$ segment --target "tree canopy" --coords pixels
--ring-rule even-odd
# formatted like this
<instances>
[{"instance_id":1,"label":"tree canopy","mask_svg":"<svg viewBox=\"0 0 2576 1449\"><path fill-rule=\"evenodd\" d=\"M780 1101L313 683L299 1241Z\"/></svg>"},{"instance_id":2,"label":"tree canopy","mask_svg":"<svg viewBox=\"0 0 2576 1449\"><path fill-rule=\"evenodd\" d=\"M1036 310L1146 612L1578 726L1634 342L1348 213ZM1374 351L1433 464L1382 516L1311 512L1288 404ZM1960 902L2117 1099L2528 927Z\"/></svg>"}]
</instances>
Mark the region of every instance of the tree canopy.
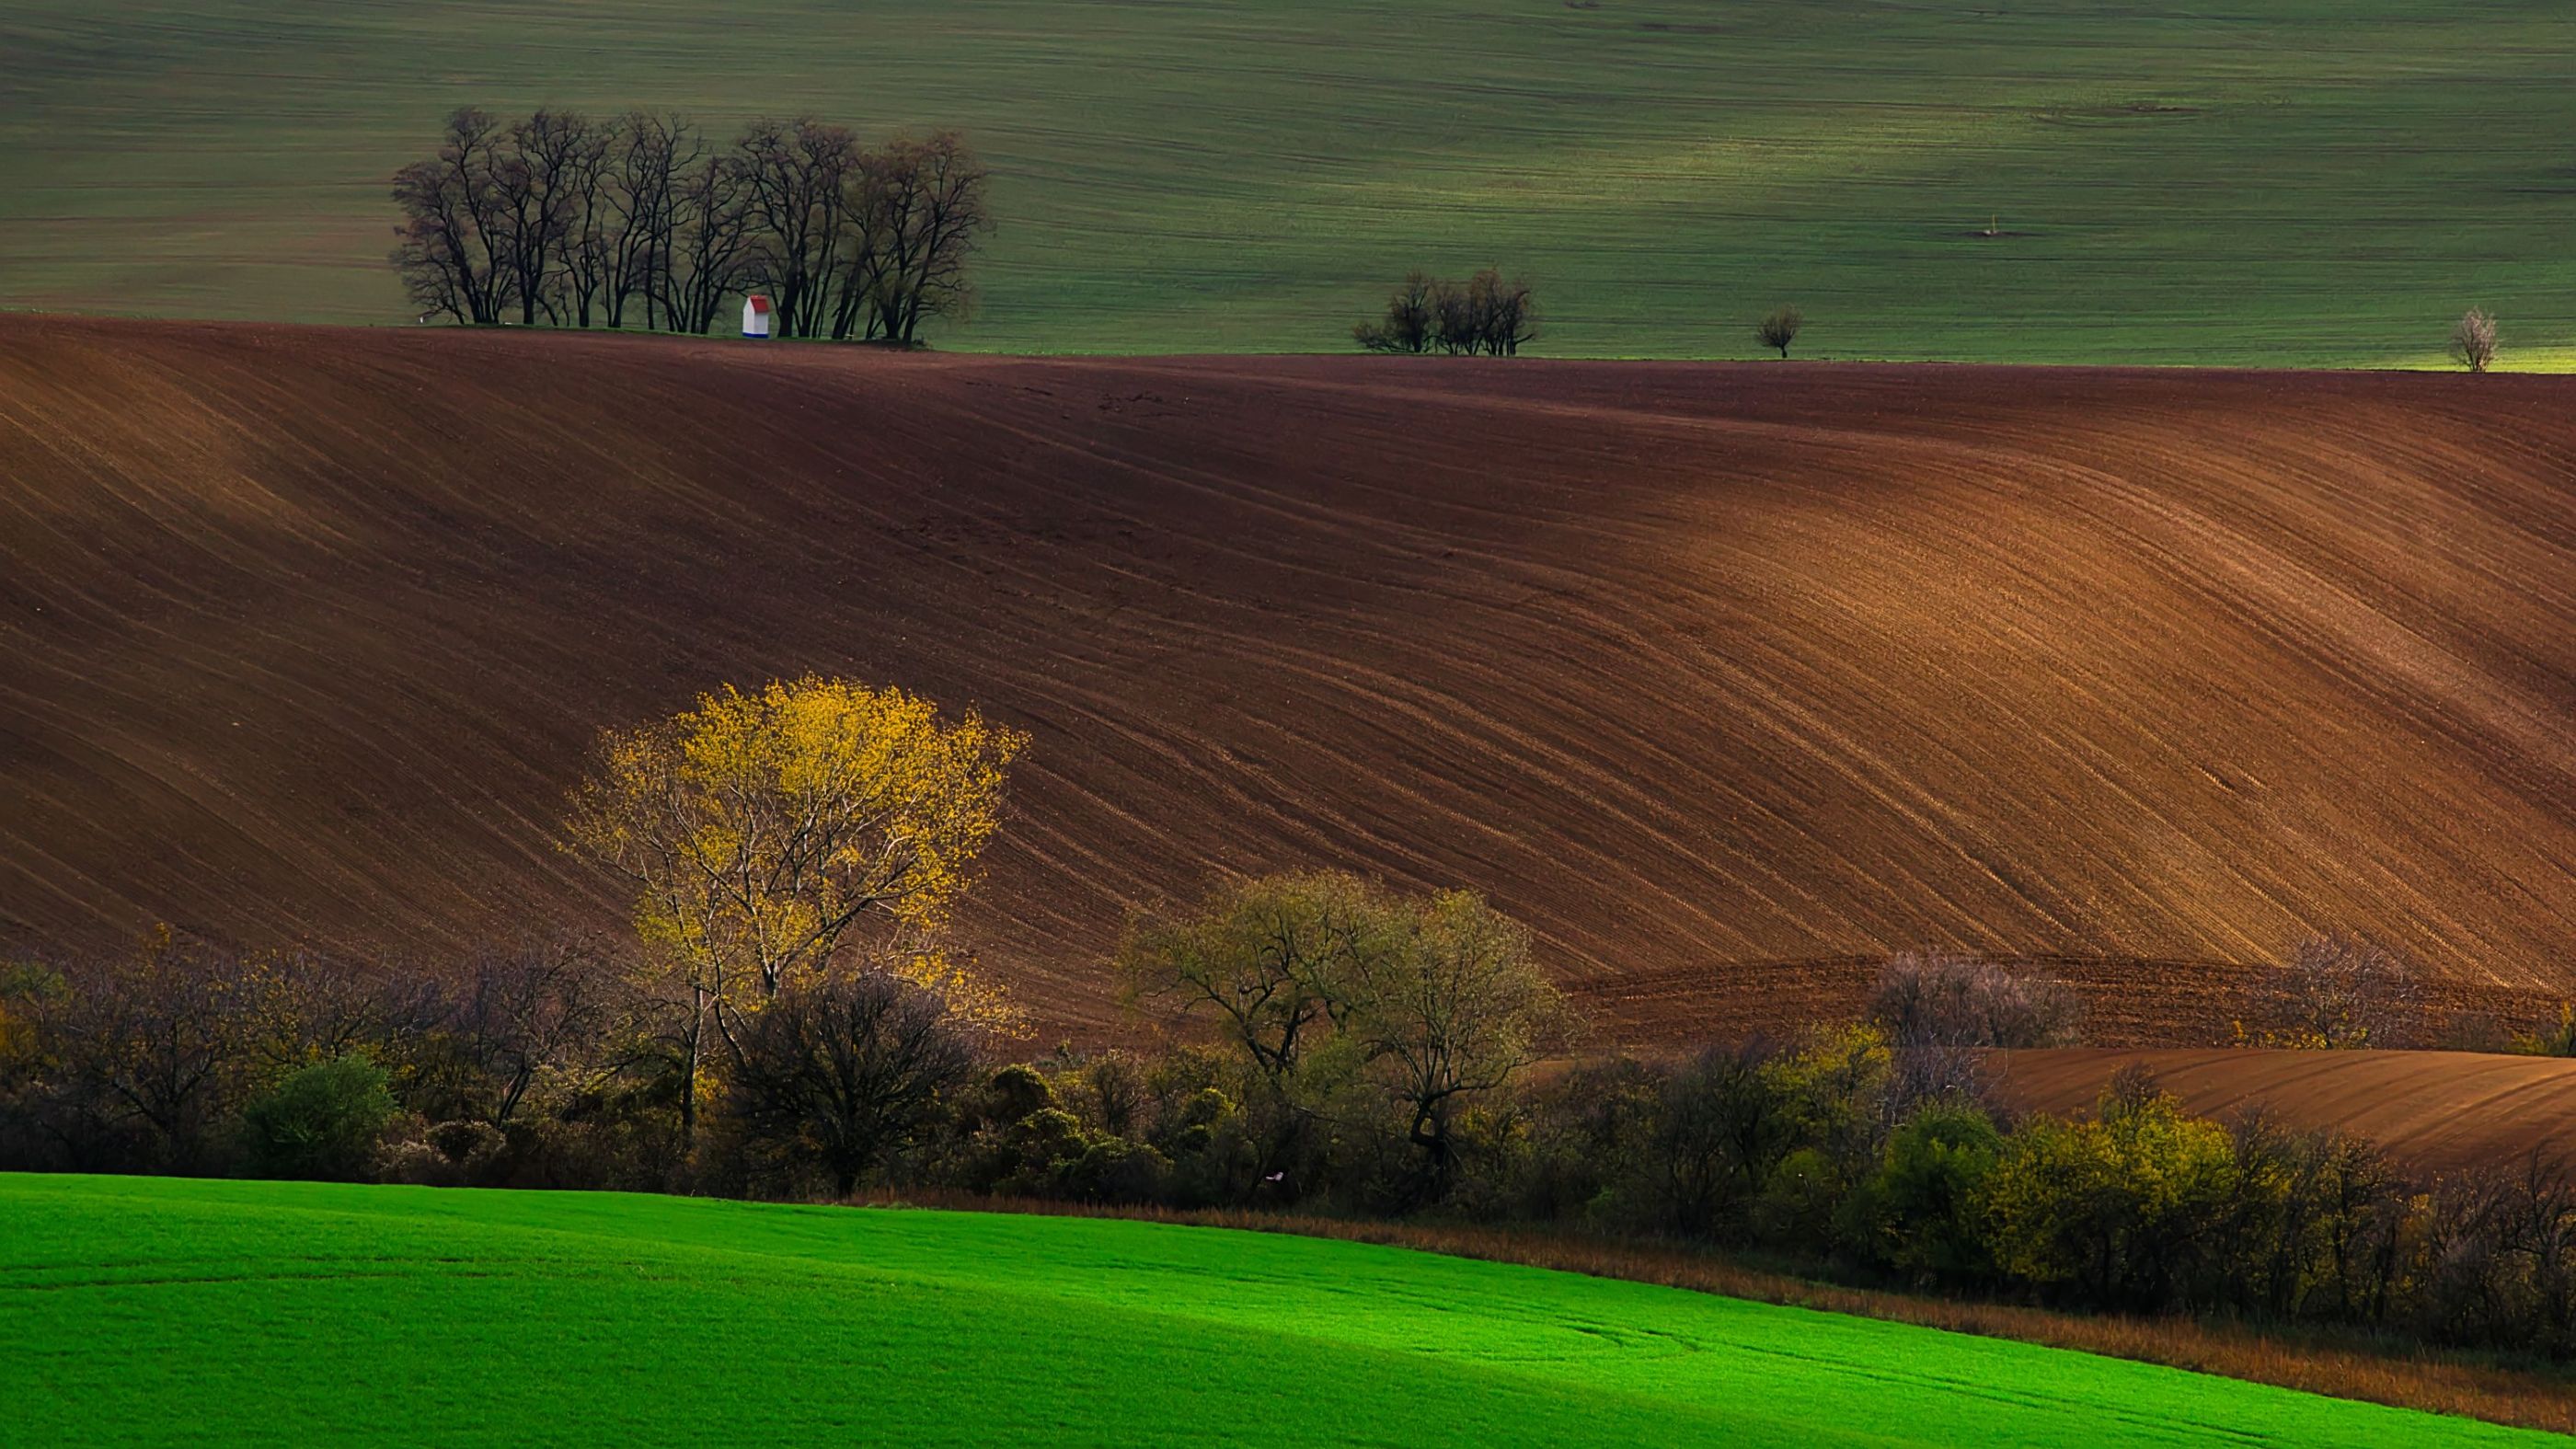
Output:
<instances>
[{"instance_id":1,"label":"tree canopy","mask_svg":"<svg viewBox=\"0 0 2576 1449\"><path fill-rule=\"evenodd\" d=\"M573 846L629 880L638 934L691 1000L693 1011L683 1048L695 1068L706 1030L737 1052L740 1023L783 991L841 968L865 964L940 990L957 1013L986 1026L1007 1024L1012 1013L1001 993L960 966L942 949L942 933L1000 819L1006 770L1027 739L975 712L945 718L933 702L895 688L811 676L746 692L730 686L667 720L601 736L595 770L576 797L570 829Z\"/></svg>"}]
</instances>

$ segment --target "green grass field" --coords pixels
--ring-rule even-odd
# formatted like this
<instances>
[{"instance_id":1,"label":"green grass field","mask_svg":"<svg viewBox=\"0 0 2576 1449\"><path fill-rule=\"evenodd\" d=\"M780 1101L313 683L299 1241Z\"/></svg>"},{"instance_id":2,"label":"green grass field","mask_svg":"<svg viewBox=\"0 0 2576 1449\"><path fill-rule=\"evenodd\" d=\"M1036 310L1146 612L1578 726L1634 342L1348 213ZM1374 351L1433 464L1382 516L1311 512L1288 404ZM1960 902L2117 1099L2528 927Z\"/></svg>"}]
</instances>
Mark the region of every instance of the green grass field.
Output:
<instances>
[{"instance_id":1,"label":"green grass field","mask_svg":"<svg viewBox=\"0 0 2576 1449\"><path fill-rule=\"evenodd\" d=\"M1340 1242L1117 1221L750 1205L691 1199L157 1180L0 1176L0 1440L28 1444L438 1443L1046 1444L2431 1445L2544 1442L2543 1436L2051 1349L1620 1282Z\"/></svg>"},{"instance_id":2,"label":"green grass field","mask_svg":"<svg viewBox=\"0 0 2576 1449\"><path fill-rule=\"evenodd\" d=\"M1451 5L1323 0L600 0L423 5L359 0L9 0L0 25L0 305L353 322L407 320L381 259L390 237L382 181L457 103L679 108L729 126L750 113L814 111L872 128L950 123L967 129L996 163L999 212L980 320L941 345L1029 351L1334 350L1392 277L1416 263L1460 273L1490 259L1537 279L1550 317L1543 353L1748 356L1750 318L1784 299L1805 307L1816 356L2287 365L2431 365L2452 318L2479 302L2504 318L2509 367L2576 364L2576 9L2562 0L2233 0L2221 5L2052 0L1487 0Z\"/></svg>"}]
</instances>

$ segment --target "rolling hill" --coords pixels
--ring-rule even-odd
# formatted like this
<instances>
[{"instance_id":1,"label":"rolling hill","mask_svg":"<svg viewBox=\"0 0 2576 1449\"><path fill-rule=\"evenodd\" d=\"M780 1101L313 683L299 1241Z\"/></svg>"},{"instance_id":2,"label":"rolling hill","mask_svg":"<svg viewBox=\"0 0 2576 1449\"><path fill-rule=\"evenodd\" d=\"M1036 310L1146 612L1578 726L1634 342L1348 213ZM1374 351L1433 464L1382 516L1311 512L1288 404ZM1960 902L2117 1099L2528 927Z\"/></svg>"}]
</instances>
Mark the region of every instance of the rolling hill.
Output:
<instances>
[{"instance_id":1,"label":"rolling hill","mask_svg":"<svg viewBox=\"0 0 2576 1449\"><path fill-rule=\"evenodd\" d=\"M138 1179L0 1178L0 1384L15 1432L48 1444L325 1443L1420 1444L2060 1445L2115 1435L2127 1444L2497 1445L2545 1442L2539 1434L2054 1349L1603 1279L1335 1241L1107 1220L767 1206L678 1198Z\"/></svg>"},{"instance_id":2,"label":"rolling hill","mask_svg":"<svg viewBox=\"0 0 2576 1449\"><path fill-rule=\"evenodd\" d=\"M457 105L685 111L728 133L753 113L825 115L865 129L960 126L992 160L1002 230L991 239L979 318L941 344L1026 352L1298 351L1345 347L1348 327L1411 266L1460 274L1491 261L1537 281L1551 354L1749 357L1751 320L1783 301L1803 305L1820 356L2307 366L2430 362L2465 306L2499 312L2512 367L2576 363L2576 88L2567 83L2576 16L2562 0L2236 0L2225 6L1933 0L1499 0L1431 7L1360 0L942 0L384 4L288 0L12 0L0 28L0 306L379 324L411 317L389 269L389 179Z\"/></svg>"},{"instance_id":3,"label":"rolling hill","mask_svg":"<svg viewBox=\"0 0 2576 1449\"><path fill-rule=\"evenodd\" d=\"M1118 1024L1100 960L1134 904L1195 896L1220 872L1331 865L1483 890L1537 931L1550 964L1631 1040L1682 1041L1765 1012L1838 1005L1886 950L1931 944L2062 957L2092 991L2095 1041L2204 1044L2239 1010L2246 969L2325 927L2380 936L2471 994L2576 990L2576 406L2566 381L2503 377L1301 359L1016 360L595 336L127 323L0 317L0 933L21 945L107 946L160 920L255 945L298 943L435 958L503 935L618 919L605 885L553 847L553 826L594 731L668 712L721 682L839 671L982 707L1035 735L974 917L983 953L1053 1030L1093 1035Z\"/></svg>"},{"instance_id":4,"label":"rolling hill","mask_svg":"<svg viewBox=\"0 0 2576 1449\"><path fill-rule=\"evenodd\" d=\"M2418 1178L2485 1168L2517 1168L2534 1156L2559 1165L2576 1164L2576 1064L2567 1060L2451 1052L2220 1050L2114 1051L2068 1048L2011 1052L1993 1076L2003 1100L2018 1110L2088 1114L2113 1072L2133 1064L2146 1067L2194 1112L2223 1120L2257 1109L2300 1129L2335 1128L2368 1139Z\"/></svg>"}]
</instances>

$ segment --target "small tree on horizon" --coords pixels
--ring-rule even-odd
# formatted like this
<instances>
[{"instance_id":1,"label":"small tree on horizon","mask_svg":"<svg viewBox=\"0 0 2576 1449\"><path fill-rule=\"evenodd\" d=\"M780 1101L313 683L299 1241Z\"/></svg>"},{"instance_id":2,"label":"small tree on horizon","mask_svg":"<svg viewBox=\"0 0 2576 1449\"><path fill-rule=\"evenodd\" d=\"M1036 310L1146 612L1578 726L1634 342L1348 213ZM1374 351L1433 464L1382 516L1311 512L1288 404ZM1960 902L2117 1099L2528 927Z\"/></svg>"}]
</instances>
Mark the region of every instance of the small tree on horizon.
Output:
<instances>
[{"instance_id":1,"label":"small tree on horizon","mask_svg":"<svg viewBox=\"0 0 2576 1449\"><path fill-rule=\"evenodd\" d=\"M2276 987L2266 1007L2272 1021L2260 1032L2249 1032L2241 1022L2236 1030L2240 1041L2268 1047L2321 1050L2405 1047L2420 1044L2429 1007L2427 983L2413 963L2380 945L2348 935L2330 933L2303 940L2276 974Z\"/></svg>"},{"instance_id":2,"label":"small tree on horizon","mask_svg":"<svg viewBox=\"0 0 2576 1449\"><path fill-rule=\"evenodd\" d=\"M2497 355L2499 328L2494 316L2481 307L2472 307L2456 322L2450 344L2451 355L2473 373L2486 373Z\"/></svg>"},{"instance_id":3,"label":"small tree on horizon","mask_svg":"<svg viewBox=\"0 0 2576 1449\"><path fill-rule=\"evenodd\" d=\"M1776 349L1782 359L1789 357L1791 345L1803 326L1803 315L1796 305L1787 305L1777 309L1762 319L1755 328L1756 340L1766 348Z\"/></svg>"}]
</instances>

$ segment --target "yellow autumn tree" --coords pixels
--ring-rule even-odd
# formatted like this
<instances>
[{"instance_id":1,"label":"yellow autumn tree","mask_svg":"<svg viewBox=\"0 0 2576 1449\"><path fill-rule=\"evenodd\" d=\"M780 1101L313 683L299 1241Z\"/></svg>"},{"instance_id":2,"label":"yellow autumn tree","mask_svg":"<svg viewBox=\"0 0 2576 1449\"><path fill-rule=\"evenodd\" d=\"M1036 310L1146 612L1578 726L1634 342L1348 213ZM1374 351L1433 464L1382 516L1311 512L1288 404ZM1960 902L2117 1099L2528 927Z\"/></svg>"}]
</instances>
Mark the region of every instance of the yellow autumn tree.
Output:
<instances>
[{"instance_id":1,"label":"yellow autumn tree","mask_svg":"<svg viewBox=\"0 0 2576 1449\"><path fill-rule=\"evenodd\" d=\"M1001 994L942 950L942 932L998 822L1007 768L1027 739L970 711L944 719L933 702L894 688L810 676L747 693L729 686L669 720L602 735L593 772L576 795L568 834L575 848L622 874L635 889L634 920L648 951L674 973L686 998L678 1043L684 1062L683 1122L694 1125L700 1072L711 1041L732 1046L742 1020L800 979L861 963L894 971L941 991L953 1010L987 1026L1008 1026L1014 1017Z\"/></svg>"}]
</instances>

